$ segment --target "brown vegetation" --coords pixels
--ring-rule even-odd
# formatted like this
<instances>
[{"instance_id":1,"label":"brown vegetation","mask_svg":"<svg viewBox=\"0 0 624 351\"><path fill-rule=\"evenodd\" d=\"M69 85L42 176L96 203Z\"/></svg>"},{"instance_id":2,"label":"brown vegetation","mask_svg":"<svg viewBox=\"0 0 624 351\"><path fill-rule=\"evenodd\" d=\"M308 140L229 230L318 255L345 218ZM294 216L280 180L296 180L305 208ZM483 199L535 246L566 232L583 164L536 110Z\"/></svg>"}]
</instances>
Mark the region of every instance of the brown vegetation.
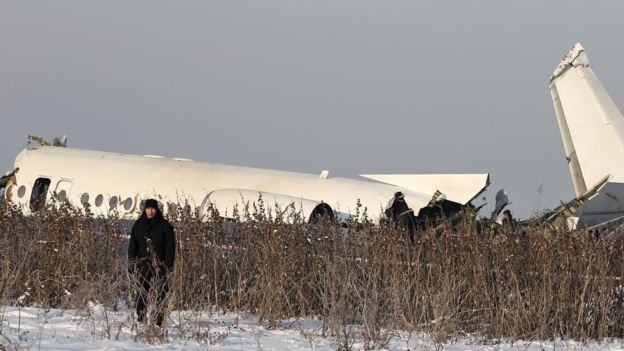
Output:
<instances>
[{"instance_id":1,"label":"brown vegetation","mask_svg":"<svg viewBox=\"0 0 624 351\"><path fill-rule=\"evenodd\" d=\"M535 339L566 337L582 340L590 338L622 337L624 333L623 239L608 241L593 238L585 233L545 233L538 228L521 235L478 235L473 222L466 220L449 229L438 228L419 233L417 242L411 245L404 232L385 225L373 225L365 220L354 220L346 228L336 223L306 224L302 218L271 218L260 208L241 215L243 220L225 221L215 213L206 221L199 221L188 207L181 206L168 215L177 233L177 260L170 280L167 309L199 311L239 311L251 313L273 327L288 318L320 318L324 323L323 333L333 336L347 349L356 337L371 347L383 346L393 330L428 333L440 340L468 334L484 338ZM95 219L69 207L50 207L29 217L3 202L0 207L0 303L82 309L91 301L97 301L113 311L121 304L131 305L128 291L132 291L126 264L127 235L119 218Z\"/></svg>"}]
</instances>

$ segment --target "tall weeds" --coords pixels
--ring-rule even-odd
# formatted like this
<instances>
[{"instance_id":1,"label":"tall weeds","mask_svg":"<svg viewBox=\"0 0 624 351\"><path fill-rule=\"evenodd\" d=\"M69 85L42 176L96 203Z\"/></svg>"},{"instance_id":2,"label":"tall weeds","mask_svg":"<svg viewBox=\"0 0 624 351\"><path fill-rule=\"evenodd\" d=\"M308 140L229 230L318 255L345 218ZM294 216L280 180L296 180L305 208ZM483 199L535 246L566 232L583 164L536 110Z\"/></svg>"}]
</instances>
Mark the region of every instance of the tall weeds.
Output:
<instances>
[{"instance_id":1,"label":"tall weeds","mask_svg":"<svg viewBox=\"0 0 624 351\"><path fill-rule=\"evenodd\" d=\"M311 225L295 214L288 217L267 215L262 207L240 213L237 220L224 220L214 211L202 222L189 206L177 206L168 216L177 233L177 260L169 281L168 310L249 312L273 328L286 319L315 317L323 320L323 333L335 337L341 347L348 348L356 337L370 348L384 346L393 330L428 333L440 340L463 335L476 335L482 338L535 339L566 337L580 340L623 336L624 314L623 254L624 239L602 240L583 232L547 232L540 228L533 228L521 234L478 235L470 219L418 233L416 242L410 243L406 233L387 225L373 225L365 220L354 220L346 227L326 221ZM72 208L52 206L29 217L3 202L0 206L0 296L2 303L65 308L85 308L89 301L98 301L114 311L121 304L133 304L128 292L133 290L126 263L127 237L122 221L116 218L99 219Z\"/></svg>"}]
</instances>

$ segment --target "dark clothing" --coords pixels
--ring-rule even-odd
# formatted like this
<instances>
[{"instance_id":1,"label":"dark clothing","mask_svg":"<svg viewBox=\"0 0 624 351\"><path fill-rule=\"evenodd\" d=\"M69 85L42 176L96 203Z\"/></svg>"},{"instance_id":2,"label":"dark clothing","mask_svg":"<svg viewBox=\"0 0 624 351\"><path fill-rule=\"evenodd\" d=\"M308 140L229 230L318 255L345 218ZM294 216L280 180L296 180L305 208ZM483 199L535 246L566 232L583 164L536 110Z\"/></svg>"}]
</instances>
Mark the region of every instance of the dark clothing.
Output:
<instances>
[{"instance_id":1,"label":"dark clothing","mask_svg":"<svg viewBox=\"0 0 624 351\"><path fill-rule=\"evenodd\" d=\"M128 255L130 272L138 282L138 290L136 304L138 319L141 323L145 319L147 298L151 290L155 289L157 299L156 318L157 323L160 327L164 318L162 302L165 298L168 289L166 280L168 272L173 268L175 257L175 234L172 226L163 217L159 209L152 219L148 219L144 211L141 216L132 227L128 250Z\"/></svg>"},{"instance_id":2,"label":"dark clothing","mask_svg":"<svg viewBox=\"0 0 624 351\"><path fill-rule=\"evenodd\" d=\"M404 196L401 192L395 193L393 201L391 206L385 210L385 214L391 219L394 224L394 229L406 229L411 245L415 242L416 219L414 216L413 212L409 207L405 201Z\"/></svg>"},{"instance_id":3,"label":"dark clothing","mask_svg":"<svg viewBox=\"0 0 624 351\"><path fill-rule=\"evenodd\" d=\"M163 302L168 291L167 277L165 269L157 270L150 266L144 265L140 265L137 270L135 276L138 281L136 303L136 310L139 322L144 322L146 317L146 313L148 298L148 294L152 291L152 293L156 299L156 306L155 310L156 314L156 324L161 327L164 319L164 309Z\"/></svg>"},{"instance_id":4,"label":"dark clothing","mask_svg":"<svg viewBox=\"0 0 624 351\"><path fill-rule=\"evenodd\" d=\"M144 208L150 208L159 209L157 200L153 199L147 199L144 204Z\"/></svg>"},{"instance_id":5,"label":"dark clothing","mask_svg":"<svg viewBox=\"0 0 624 351\"><path fill-rule=\"evenodd\" d=\"M157 259L158 266L163 265L169 270L173 267L175 256L175 235L172 226L162 216L158 209L156 216L152 219L148 219L144 212L132 227L128 251L128 258L137 262L148 261L151 259Z\"/></svg>"}]
</instances>

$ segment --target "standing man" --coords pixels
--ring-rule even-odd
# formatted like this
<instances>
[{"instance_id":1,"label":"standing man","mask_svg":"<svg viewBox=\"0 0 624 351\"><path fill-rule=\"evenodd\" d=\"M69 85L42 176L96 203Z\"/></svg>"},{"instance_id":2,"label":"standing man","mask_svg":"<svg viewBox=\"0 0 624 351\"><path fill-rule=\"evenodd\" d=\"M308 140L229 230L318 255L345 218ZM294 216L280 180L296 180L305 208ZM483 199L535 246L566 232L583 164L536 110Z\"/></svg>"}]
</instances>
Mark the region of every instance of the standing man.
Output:
<instances>
[{"instance_id":1,"label":"standing man","mask_svg":"<svg viewBox=\"0 0 624 351\"><path fill-rule=\"evenodd\" d=\"M510 210L509 211L508 209L503 212L502 225L504 229L505 230L510 234L515 234L516 228L516 221L513 217Z\"/></svg>"},{"instance_id":2,"label":"standing man","mask_svg":"<svg viewBox=\"0 0 624 351\"><path fill-rule=\"evenodd\" d=\"M146 317L146 306L148 295L151 291L157 295L156 319L157 326L161 327L164 319L164 309L163 302L168 291L167 276L172 270L175 258L175 234L173 228L163 216L155 199L147 199L145 203L144 209L140 217L132 227L128 250L128 256L129 266L132 277L138 280L139 290L137 294L136 309L139 323L144 322Z\"/></svg>"}]
</instances>

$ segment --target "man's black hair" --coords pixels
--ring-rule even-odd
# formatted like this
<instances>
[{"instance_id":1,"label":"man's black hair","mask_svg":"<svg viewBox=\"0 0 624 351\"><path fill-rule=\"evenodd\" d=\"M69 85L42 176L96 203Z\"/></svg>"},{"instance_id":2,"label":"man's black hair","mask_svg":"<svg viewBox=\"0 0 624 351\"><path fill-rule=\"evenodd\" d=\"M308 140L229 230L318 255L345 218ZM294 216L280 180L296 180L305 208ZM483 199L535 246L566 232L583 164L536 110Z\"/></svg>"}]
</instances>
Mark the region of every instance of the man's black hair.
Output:
<instances>
[{"instance_id":1,"label":"man's black hair","mask_svg":"<svg viewBox=\"0 0 624 351\"><path fill-rule=\"evenodd\" d=\"M145 209L146 210L148 208L152 208L156 209L156 214L152 219L157 221L158 222L164 219L163 215L158 205L158 204L157 200L153 199L149 199L145 201L145 202L143 211L139 219L140 220L148 220Z\"/></svg>"}]
</instances>

